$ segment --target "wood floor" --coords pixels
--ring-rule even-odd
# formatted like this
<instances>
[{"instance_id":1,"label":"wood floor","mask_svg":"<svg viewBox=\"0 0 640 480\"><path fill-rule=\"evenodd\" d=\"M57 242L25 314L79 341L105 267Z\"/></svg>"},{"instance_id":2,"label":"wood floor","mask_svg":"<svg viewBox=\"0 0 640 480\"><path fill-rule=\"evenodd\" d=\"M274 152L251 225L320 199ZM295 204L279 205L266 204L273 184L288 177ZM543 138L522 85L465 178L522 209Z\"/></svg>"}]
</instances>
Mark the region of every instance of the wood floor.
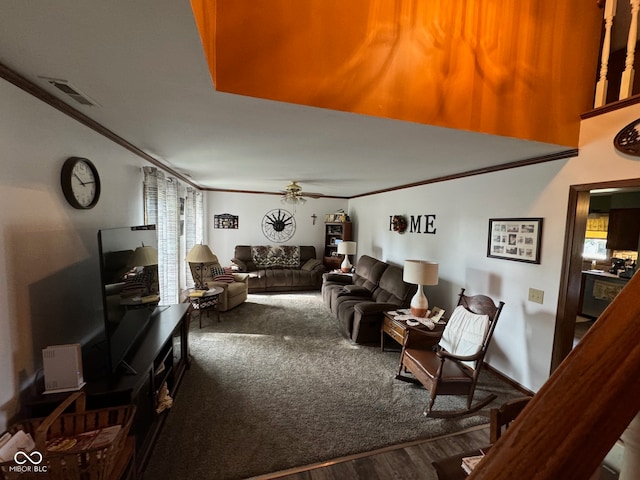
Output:
<instances>
[{"instance_id":1,"label":"wood floor","mask_svg":"<svg viewBox=\"0 0 640 480\"><path fill-rule=\"evenodd\" d=\"M421 442L414 442L395 447L391 447L366 454L356 455L302 468L257 477L253 480L269 480L273 479L290 480L386 480L391 479L414 480L437 480L437 476L431 464L432 461L485 446L489 443L489 429L488 425L473 428L461 433Z\"/></svg>"}]
</instances>

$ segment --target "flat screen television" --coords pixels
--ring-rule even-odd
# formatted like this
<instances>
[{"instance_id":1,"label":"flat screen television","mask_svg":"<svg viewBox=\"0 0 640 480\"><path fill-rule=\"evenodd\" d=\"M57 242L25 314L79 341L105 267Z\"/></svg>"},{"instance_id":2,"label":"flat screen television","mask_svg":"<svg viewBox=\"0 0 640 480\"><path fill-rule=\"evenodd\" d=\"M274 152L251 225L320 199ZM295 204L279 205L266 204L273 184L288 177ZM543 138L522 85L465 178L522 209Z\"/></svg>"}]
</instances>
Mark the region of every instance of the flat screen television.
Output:
<instances>
[{"instance_id":1,"label":"flat screen television","mask_svg":"<svg viewBox=\"0 0 640 480\"><path fill-rule=\"evenodd\" d=\"M109 368L112 374L122 369L131 373L136 373L128 362L129 358L155 312L160 299L159 294L157 248L157 234L155 225L143 225L99 230L98 235L105 332L106 336Z\"/></svg>"}]
</instances>

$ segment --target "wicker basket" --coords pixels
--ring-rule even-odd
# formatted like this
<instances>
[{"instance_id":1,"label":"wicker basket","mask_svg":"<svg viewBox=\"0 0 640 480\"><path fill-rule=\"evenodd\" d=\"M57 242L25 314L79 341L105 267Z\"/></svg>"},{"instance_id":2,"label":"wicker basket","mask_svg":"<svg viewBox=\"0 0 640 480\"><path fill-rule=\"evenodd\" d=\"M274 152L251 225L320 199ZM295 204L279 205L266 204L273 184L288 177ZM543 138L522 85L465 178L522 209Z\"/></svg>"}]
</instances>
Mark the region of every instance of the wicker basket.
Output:
<instances>
[{"instance_id":1,"label":"wicker basket","mask_svg":"<svg viewBox=\"0 0 640 480\"><path fill-rule=\"evenodd\" d=\"M31 434L36 444L36 450L44 456L38 465L33 466L28 462L19 467L14 461L0 463L0 478L4 480L42 480L46 479L61 480L102 480L108 478L124 446L135 412L135 406L131 405L93 410L85 410L86 401L84 392L76 392L65 399L47 418L29 419L12 426L8 431L12 434L20 430ZM122 425L115 439L106 446L88 449L73 453L47 453L45 445L47 440L57 437L78 434L115 425ZM75 413L63 413L72 403L75 403Z\"/></svg>"}]
</instances>

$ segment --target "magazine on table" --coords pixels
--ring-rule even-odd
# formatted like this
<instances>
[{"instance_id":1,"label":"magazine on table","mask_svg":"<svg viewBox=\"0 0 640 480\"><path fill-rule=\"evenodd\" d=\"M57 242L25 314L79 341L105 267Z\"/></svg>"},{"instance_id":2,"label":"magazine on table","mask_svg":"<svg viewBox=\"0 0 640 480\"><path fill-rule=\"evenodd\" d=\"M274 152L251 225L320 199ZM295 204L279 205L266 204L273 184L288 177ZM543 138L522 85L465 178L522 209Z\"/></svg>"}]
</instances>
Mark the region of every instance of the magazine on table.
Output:
<instances>
[{"instance_id":1,"label":"magazine on table","mask_svg":"<svg viewBox=\"0 0 640 480\"><path fill-rule=\"evenodd\" d=\"M473 456L467 457L463 457L461 465L462 469L468 474L470 474L480 461L484 458L484 454Z\"/></svg>"},{"instance_id":2,"label":"magazine on table","mask_svg":"<svg viewBox=\"0 0 640 480\"><path fill-rule=\"evenodd\" d=\"M62 452L67 453L81 452L87 450L107 447L117 436L121 428L121 424L73 435L60 436L51 439L46 442L46 448L48 452L58 453Z\"/></svg>"}]
</instances>

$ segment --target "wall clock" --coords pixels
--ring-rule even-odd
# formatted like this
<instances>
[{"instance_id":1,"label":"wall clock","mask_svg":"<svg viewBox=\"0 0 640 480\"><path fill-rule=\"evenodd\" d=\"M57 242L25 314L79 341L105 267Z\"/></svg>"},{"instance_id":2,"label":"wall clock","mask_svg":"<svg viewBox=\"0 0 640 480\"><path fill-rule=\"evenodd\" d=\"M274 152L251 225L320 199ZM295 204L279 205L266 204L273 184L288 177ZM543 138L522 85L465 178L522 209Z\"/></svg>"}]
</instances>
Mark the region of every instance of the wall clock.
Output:
<instances>
[{"instance_id":1,"label":"wall clock","mask_svg":"<svg viewBox=\"0 0 640 480\"><path fill-rule=\"evenodd\" d=\"M64 195L69 204L75 208L80 209L90 209L96 205L100 196L100 180L98 172L96 168L91 161L85 158L77 157L70 157L64 162L61 172L61 184Z\"/></svg>"},{"instance_id":2,"label":"wall clock","mask_svg":"<svg viewBox=\"0 0 640 480\"><path fill-rule=\"evenodd\" d=\"M615 137L613 142L616 149L623 153L634 156L640 156L640 119L638 119L623 128Z\"/></svg>"},{"instance_id":3,"label":"wall clock","mask_svg":"<svg viewBox=\"0 0 640 480\"><path fill-rule=\"evenodd\" d=\"M282 209L274 209L265 214L262 220L262 230L264 235L270 240L279 243L287 241L294 235L296 226L294 216L289 212Z\"/></svg>"}]
</instances>

